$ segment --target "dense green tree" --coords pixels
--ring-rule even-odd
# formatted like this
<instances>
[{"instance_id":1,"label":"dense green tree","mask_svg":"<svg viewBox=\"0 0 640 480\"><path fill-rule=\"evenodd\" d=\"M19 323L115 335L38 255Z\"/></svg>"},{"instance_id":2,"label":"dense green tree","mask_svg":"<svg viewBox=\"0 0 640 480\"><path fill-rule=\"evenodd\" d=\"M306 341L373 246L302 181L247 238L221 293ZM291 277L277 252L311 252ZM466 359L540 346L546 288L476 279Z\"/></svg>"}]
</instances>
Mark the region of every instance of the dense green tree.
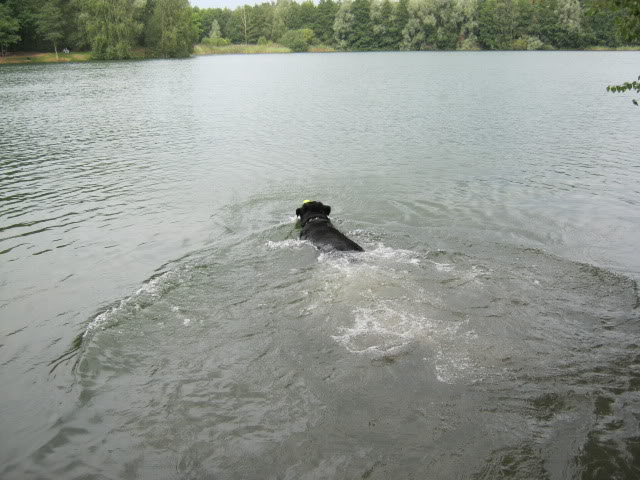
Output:
<instances>
[{"instance_id":1,"label":"dense green tree","mask_svg":"<svg viewBox=\"0 0 640 480\"><path fill-rule=\"evenodd\" d=\"M264 37L266 39L270 36L273 17L273 9L271 4L267 3L263 3L253 7L249 25L250 34L249 37L249 43L256 43L260 37Z\"/></svg>"},{"instance_id":2,"label":"dense green tree","mask_svg":"<svg viewBox=\"0 0 640 480\"><path fill-rule=\"evenodd\" d=\"M534 4L531 8L533 24L539 26L539 34L536 35L546 44L553 45L555 48L566 49L584 48L587 37L584 32L582 18L582 8L578 0L541 0L540 3Z\"/></svg>"},{"instance_id":3,"label":"dense green tree","mask_svg":"<svg viewBox=\"0 0 640 480\"><path fill-rule=\"evenodd\" d=\"M334 39L337 46L342 49L347 49L351 46L350 41L353 28L353 15L351 11L352 5L352 0L343 0L336 14L333 27L334 31Z\"/></svg>"},{"instance_id":4,"label":"dense green tree","mask_svg":"<svg viewBox=\"0 0 640 480\"><path fill-rule=\"evenodd\" d=\"M227 39L221 37L221 31L217 20L214 19L211 28L209 36L202 41L208 45L215 46L224 46L229 44L231 42Z\"/></svg>"},{"instance_id":5,"label":"dense green tree","mask_svg":"<svg viewBox=\"0 0 640 480\"><path fill-rule=\"evenodd\" d=\"M317 11L313 28L316 36L322 43L331 44L334 42L334 34L333 27L337 11L340 7L339 4L331 0L320 0L320 1L317 7Z\"/></svg>"},{"instance_id":6,"label":"dense green tree","mask_svg":"<svg viewBox=\"0 0 640 480\"><path fill-rule=\"evenodd\" d=\"M306 52L313 41L314 33L311 29L298 29L296 30L290 30L285 33L280 40L280 43L289 48L294 52Z\"/></svg>"},{"instance_id":7,"label":"dense green tree","mask_svg":"<svg viewBox=\"0 0 640 480\"><path fill-rule=\"evenodd\" d=\"M334 25L334 37L339 47L344 49L355 50L370 50L376 48L376 43L374 39L373 27L374 25L371 18L371 0L349 0L342 3L337 13Z\"/></svg>"},{"instance_id":8,"label":"dense green tree","mask_svg":"<svg viewBox=\"0 0 640 480\"><path fill-rule=\"evenodd\" d=\"M11 13L10 17L18 20L19 29L16 34L20 37L19 41L13 45L16 50L29 51L36 51L40 49L42 43L38 35L36 23L37 19L37 15L42 2L38 0L0 0L0 4L4 4L8 8Z\"/></svg>"},{"instance_id":9,"label":"dense green tree","mask_svg":"<svg viewBox=\"0 0 640 480\"><path fill-rule=\"evenodd\" d=\"M272 38L273 9L270 4L262 4L253 6L243 5L232 12L224 28L224 36L230 39L232 43L244 43L242 44L256 43L261 36ZM283 23L283 29L277 33L281 36L286 30Z\"/></svg>"},{"instance_id":10,"label":"dense green tree","mask_svg":"<svg viewBox=\"0 0 640 480\"><path fill-rule=\"evenodd\" d=\"M203 11L197 7L193 7L191 11L191 19L193 35L195 43L199 43L207 36L205 32L205 28L203 24Z\"/></svg>"},{"instance_id":11,"label":"dense green tree","mask_svg":"<svg viewBox=\"0 0 640 480\"><path fill-rule=\"evenodd\" d=\"M197 7L192 7L192 21L194 25L195 43L200 43L203 39L211 36L211 30L213 22L216 21L220 30L220 38L224 37L223 32L223 24L225 23L222 18L223 16L223 10L218 8L201 9Z\"/></svg>"},{"instance_id":12,"label":"dense green tree","mask_svg":"<svg viewBox=\"0 0 640 480\"><path fill-rule=\"evenodd\" d=\"M588 45L597 45L609 47L617 47L623 44L622 36L618 30L616 23L617 13L609 10L597 10L592 7L595 2L592 0L585 0L583 20L583 29L585 37L585 43Z\"/></svg>"},{"instance_id":13,"label":"dense green tree","mask_svg":"<svg viewBox=\"0 0 640 480\"><path fill-rule=\"evenodd\" d=\"M313 30L316 23L317 9L312 0L306 0L301 3L299 8L298 15L300 19L300 27Z\"/></svg>"},{"instance_id":14,"label":"dense green tree","mask_svg":"<svg viewBox=\"0 0 640 480\"><path fill-rule=\"evenodd\" d=\"M399 50L405 49L405 46L403 42L404 35L403 34L409 20L409 13L408 8L409 0L399 0L394 8L395 13L394 20L390 29L390 33L397 42Z\"/></svg>"},{"instance_id":15,"label":"dense green tree","mask_svg":"<svg viewBox=\"0 0 640 480\"><path fill-rule=\"evenodd\" d=\"M288 16L288 12L290 7L290 0L278 0L275 5L271 19L271 30L267 37L275 41L281 38L287 30L287 25L286 20Z\"/></svg>"},{"instance_id":16,"label":"dense green tree","mask_svg":"<svg viewBox=\"0 0 640 480\"><path fill-rule=\"evenodd\" d=\"M638 45L640 0L322 0L316 5L313 0L279 0L275 2L241 6L232 10L225 8L191 8L186 0L1 0L0 33L3 53L11 45L23 50L57 49L63 43L78 48L91 47L96 58L128 58L136 46L145 47L148 54L158 56L184 56L189 54L193 43L255 43L259 41L279 41L287 31L312 30L317 41L347 50L444 49L534 49L552 48L573 49L596 45L615 47L625 42Z\"/></svg>"},{"instance_id":17,"label":"dense green tree","mask_svg":"<svg viewBox=\"0 0 640 480\"><path fill-rule=\"evenodd\" d=\"M218 21L221 31L221 36L228 39L230 38L229 27L230 22L234 12L227 8L222 9L215 9L216 14L214 18Z\"/></svg>"},{"instance_id":18,"label":"dense green tree","mask_svg":"<svg viewBox=\"0 0 640 480\"><path fill-rule=\"evenodd\" d=\"M615 14L615 21L622 36L626 40L636 45L640 39L640 0L595 0L591 2L590 7L593 11L600 12L611 12Z\"/></svg>"},{"instance_id":19,"label":"dense green tree","mask_svg":"<svg viewBox=\"0 0 640 480\"><path fill-rule=\"evenodd\" d=\"M465 40L475 38L476 18L476 0L410 0L407 5L408 20L403 30L403 48L408 49L454 49L463 47Z\"/></svg>"},{"instance_id":20,"label":"dense green tree","mask_svg":"<svg viewBox=\"0 0 640 480\"><path fill-rule=\"evenodd\" d=\"M194 34L190 4L188 0L156 0L155 7L147 28L146 43L155 56L170 58L188 57L192 51L193 47Z\"/></svg>"},{"instance_id":21,"label":"dense green tree","mask_svg":"<svg viewBox=\"0 0 640 480\"><path fill-rule=\"evenodd\" d=\"M221 38L221 32L220 27L218 21L214 19L211 25L210 33L209 34L209 38Z\"/></svg>"},{"instance_id":22,"label":"dense green tree","mask_svg":"<svg viewBox=\"0 0 640 480\"><path fill-rule=\"evenodd\" d=\"M396 19L394 5L388 0L373 0L371 4L371 17L373 37L373 48L381 50L394 50L398 49L401 38L401 31L399 32L395 29Z\"/></svg>"},{"instance_id":23,"label":"dense green tree","mask_svg":"<svg viewBox=\"0 0 640 480\"><path fill-rule=\"evenodd\" d=\"M87 33L93 57L99 59L130 59L137 35L143 26L135 20L136 0L77 0L81 10L81 20Z\"/></svg>"},{"instance_id":24,"label":"dense green tree","mask_svg":"<svg viewBox=\"0 0 640 480\"><path fill-rule=\"evenodd\" d=\"M13 12L9 5L0 4L0 56L5 56L7 53L10 46L19 42L21 37L18 33L20 29L20 21L15 17Z\"/></svg>"},{"instance_id":25,"label":"dense green tree","mask_svg":"<svg viewBox=\"0 0 640 480\"><path fill-rule=\"evenodd\" d=\"M244 6L238 8L232 12L225 26L226 31L225 36L230 39L231 42L235 44L244 43L248 43L249 27L249 22L251 11L247 12L246 7Z\"/></svg>"},{"instance_id":26,"label":"dense green tree","mask_svg":"<svg viewBox=\"0 0 640 480\"><path fill-rule=\"evenodd\" d=\"M65 36L65 22L60 0L49 0L45 2L37 16L37 30L42 39L52 44L57 58L58 58L58 44Z\"/></svg>"},{"instance_id":27,"label":"dense green tree","mask_svg":"<svg viewBox=\"0 0 640 480\"><path fill-rule=\"evenodd\" d=\"M301 29L303 25L302 18L300 14L301 8L300 4L294 1L290 1L286 10L285 23L288 29Z\"/></svg>"},{"instance_id":28,"label":"dense green tree","mask_svg":"<svg viewBox=\"0 0 640 480\"><path fill-rule=\"evenodd\" d=\"M479 39L482 46L489 49L510 49L514 47L514 43L517 39L528 35L528 15L531 4L526 0L485 0L479 5L478 17Z\"/></svg>"},{"instance_id":29,"label":"dense green tree","mask_svg":"<svg viewBox=\"0 0 640 480\"><path fill-rule=\"evenodd\" d=\"M349 37L350 48L356 50L370 50L376 47L373 36L373 25L371 19L371 0L354 0L351 7L351 13L353 16L352 31Z\"/></svg>"}]
</instances>

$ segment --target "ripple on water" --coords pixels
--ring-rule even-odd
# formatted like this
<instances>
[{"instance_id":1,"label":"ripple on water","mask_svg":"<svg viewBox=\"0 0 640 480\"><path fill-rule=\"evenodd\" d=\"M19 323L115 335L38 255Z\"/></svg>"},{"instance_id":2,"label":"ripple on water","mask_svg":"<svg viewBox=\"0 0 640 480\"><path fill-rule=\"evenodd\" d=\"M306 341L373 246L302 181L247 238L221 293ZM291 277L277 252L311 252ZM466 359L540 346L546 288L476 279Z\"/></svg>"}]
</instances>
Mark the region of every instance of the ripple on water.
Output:
<instances>
[{"instance_id":1,"label":"ripple on water","mask_svg":"<svg viewBox=\"0 0 640 480\"><path fill-rule=\"evenodd\" d=\"M629 334L637 323L637 291L630 279L589 265L570 262L538 250L501 246L500 260L485 255L484 249L415 251L368 240L364 231L351 234L368 249L364 254L319 251L306 242L283 238L292 226L289 222L225 248L196 253L172 266L87 324L77 369L78 387L82 408L74 412L69 424L87 426L98 413L119 437L139 444L155 462L167 448L177 449L174 461L183 461L188 452L173 442L170 431L189 432L184 447L199 451L196 456L204 471L216 471L219 465L249 456L266 468L265 459L277 453L270 445L285 444L298 457L308 438L329 438L342 430L348 432L346 444L365 444L370 452L362 460L387 452L412 464L401 452L413 448L432 448L443 454L451 449L473 450L481 461L464 467L479 478L491 478L497 472L512 468L517 478L553 472L548 462L559 461L562 469L597 471L590 452L620 463L638 432L624 406L637 404L632 392L639 373L631 368L639 348ZM316 455L337 460L330 442L319 441ZM394 438L394 445L370 443L371 429ZM349 472L370 468L355 460L342 466ZM416 427L434 432L432 436L405 436ZM294 468L302 474L313 466L303 461ZM93 448L119 448L113 440ZM439 456L441 468L450 469L446 456ZM105 401L112 405L107 413L99 406ZM234 449L218 449L219 444L233 445ZM375 412L385 412L382 422ZM209 446L197 442L207 437Z\"/></svg>"},{"instance_id":2,"label":"ripple on water","mask_svg":"<svg viewBox=\"0 0 640 480\"><path fill-rule=\"evenodd\" d=\"M171 472L183 478L411 478L429 472L435 478L638 478L638 357L638 285L626 275L637 278L638 194L637 137L619 129L612 118L631 125L634 113L604 95L604 76L633 70L637 53L551 52L536 55L410 52L319 56L208 57L181 61L2 67L0 177L0 309L8 336L2 342L4 393L2 429L12 441L2 449L1 475L16 478L158 477ZM301 199L313 196L331 202L337 225L368 249L363 255L321 252L295 238L292 214ZM64 361L43 382L42 371L77 329L75 370ZM438 88L455 76L477 91L472 103L458 90ZM530 81L518 91L509 88L524 72ZM363 89L362 71L374 79Z\"/></svg>"}]
</instances>

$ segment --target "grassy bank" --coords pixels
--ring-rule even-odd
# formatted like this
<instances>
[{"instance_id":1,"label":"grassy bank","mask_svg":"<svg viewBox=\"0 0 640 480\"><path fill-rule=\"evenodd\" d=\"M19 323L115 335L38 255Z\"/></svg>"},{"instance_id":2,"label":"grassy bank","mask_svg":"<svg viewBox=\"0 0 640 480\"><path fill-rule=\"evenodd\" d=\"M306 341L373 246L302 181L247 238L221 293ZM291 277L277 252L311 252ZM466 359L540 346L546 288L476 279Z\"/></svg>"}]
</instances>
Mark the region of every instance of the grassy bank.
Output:
<instances>
[{"instance_id":1,"label":"grassy bank","mask_svg":"<svg viewBox=\"0 0 640 480\"><path fill-rule=\"evenodd\" d=\"M76 52L68 54L60 53L57 59L55 53L25 52L17 52L5 57L0 57L0 64L46 63L82 62L92 60L90 52ZM244 45L211 46L204 44L199 44L194 46L194 55L235 54L260 54L283 53L291 53L290 49L279 44L259 45L250 44ZM336 50L331 47L319 45L308 48L310 52L332 52ZM132 51L132 59L138 60L146 58L144 49L139 48Z\"/></svg>"},{"instance_id":2,"label":"grassy bank","mask_svg":"<svg viewBox=\"0 0 640 480\"><path fill-rule=\"evenodd\" d=\"M291 49L279 44L272 43L267 45L243 44L234 44L223 46L213 46L205 44L198 44L194 46L194 55L238 54L260 54L283 53L291 53ZM320 52L335 52L334 48L322 45L318 45L309 47L309 52L319 53Z\"/></svg>"},{"instance_id":3,"label":"grassy bank","mask_svg":"<svg viewBox=\"0 0 640 480\"><path fill-rule=\"evenodd\" d=\"M92 60L90 52L76 52L67 54L59 53L57 59L55 53L25 52L18 52L5 57L0 57L0 64L48 63L84 62ZM259 45L249 44L235 44L224 46L214 46L203 44L198 44L194 46L194 55L240 54L261 54L284 53L291 53L290 49L278 44ZM587 51L640 51L640 46L624 46L615 48L601 47L588 47L584 49ZM315 53L330 52L336 52L335 48L324 45L309 46L309 52ZM139 60L147 58L143 48L137 48L132 53L132 59Z\"/></svg>"},{"instance_id":4,"label":"grassy bank","mask_svg":"<svg viewBox=\"0 0 640 480\"><path fill-rule=\"evenodd\" d=\"M288 48L277 44L264 45L240 44L234 44L223 46L214 46L203 44L198 44L194 46L194 55L201 55L224 54L255 54L278 53L289 53L292 51Z\"/></svg>"},{"instance_id":5,"label":"grassy bank","mask_svg":"<svg viewBox=\"0 0 640 480\"><path fill-rule=\"evenodd\" d=\"M13 64L36 63L56 63L79 62L84 62L92 60L91 52L74 52L67 54L59 52L57 58L55 53L29 52L17 52L5 57L0 57L0 64ZM145 52L145 48L136 48L131 51L131 60L139 60L147 58Z\"/></svg>"},{"instance_id":6,"label":"grassy bank","mask_svg":"<svg viewBox=\"0 0 640 480\"><path fill-rule=\"evenodd\" d=\"M588 47L584 50L593 51L638 51L640 50L640 46L623 46L614 48L595 46L593 47Z\"/></svg>"},{"instance_id":7,"label":"grassy bank","mask_svg":"<svg viewBox=\"0 0 640 480\"><path fill-rule=\"evenodd\" d=\"M313 46L310 46L308 51L314 53L336 52L336 49L332 47L324 45L317 45Z\"/></svg>"},{"instance_id":8,"label":"grassy bank","mask_svg":"<svg viewBox=\"0 0 640 480\"><path fill-rule=\"evenodd\" d=\"M90 52L76 52L67 54L59 53L57 59L55 53L17 52L17 53L4 57L0 57L0 64L11 64L34 63L52 63L81 62L88 61L92 58Z\"/></svg>"}]
</instances>

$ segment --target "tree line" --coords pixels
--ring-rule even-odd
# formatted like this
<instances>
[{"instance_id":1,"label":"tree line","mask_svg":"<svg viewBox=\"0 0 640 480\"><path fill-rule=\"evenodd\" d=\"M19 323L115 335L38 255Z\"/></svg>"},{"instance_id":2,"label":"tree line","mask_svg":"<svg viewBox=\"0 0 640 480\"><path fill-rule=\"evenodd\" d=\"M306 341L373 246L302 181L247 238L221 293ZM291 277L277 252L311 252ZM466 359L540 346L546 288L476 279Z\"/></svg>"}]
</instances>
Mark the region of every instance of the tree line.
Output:
<instances>
[{"instance_id":1,"label":"tree line","mask_svg":"<svg viewBox=\"0 0 640 480\"><path fill-rule=\"evenodd\" d=\"M260 39L277 42L289 31L305 30L313 32L313 41L346 50L445 50L468 49L580 49L592 46L617 47L629 42L618 31L615 23L627 16L624 11L596 8L602 0L344 0L321 0L316 4L311 1L299 3L288 0L279 0L275 3L264 3L252 6L245 5L234 10L224 9L193 9L198 42L221 38L233 43L258 43Z\"/></svg>"},{"instance_id":2,"label":"tree line","mask_svg":"<svg viewBox=\"0 0 640 480\"><path fill-rule=\"evenodd\" d=\"M9 47L21 51L56 51L66 47L76 50L91 50L94 59L130 59L137 48L144 48L146 56L165 57L183 57L191 55L195 38L193 24L193 11L188 0L0 0L0 44L5 53Z\"/></svg>"},{"instance_id":3,"label":"tree line","mask_svg":"<svg viewBox=\"0 0 640 480\"><path fill-rule=\"evenodd\" d=\"M626 44L638 44L638 36L622 35L618 26L637 13L629 10L637 7L638 0L322 0L317 4L309 0L299 3L289 0L242 6L235 9L191 7L188 0L0 0L0 45L5 52L8 48L25 51L60 49L63 45L76 50L92 50L94 58L110 59L129 58L136 48L144 48L147 56L181 57L190 55L195 42L215 44L280 42L296 51L303 51L314 42L345 50L471 50L478 49L501 50L580 49L593 46L616 47ZM621 3L621 8L597 8L615 2Z\"/></svg>"}]
</instances>

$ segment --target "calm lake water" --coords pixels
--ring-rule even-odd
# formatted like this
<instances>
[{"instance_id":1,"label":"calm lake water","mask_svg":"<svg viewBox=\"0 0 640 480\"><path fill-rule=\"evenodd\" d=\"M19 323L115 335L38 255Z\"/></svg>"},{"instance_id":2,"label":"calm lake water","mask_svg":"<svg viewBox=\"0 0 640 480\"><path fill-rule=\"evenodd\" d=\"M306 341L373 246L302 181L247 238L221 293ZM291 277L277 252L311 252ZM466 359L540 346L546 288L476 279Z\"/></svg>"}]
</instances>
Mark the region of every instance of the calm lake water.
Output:
<instances>
[{"instance_id":1,"label":"calm lake water","mask_svg":"<svg viewBox=\"0 0 640 480\"><path fill-rule=\"evenodd\" d=\"M637 479L640 475L640 254L640 112L629 96L607 94L606 84L635 79L640 72L639 52L389 53L201 57L187 60L0 67L0 476L4 479L45 478L76 479L454 479ZM294 211L306 198L332 205L334 223L367 250L363 254L322 252L297 239Z\"/></svg>"}]
</instances>

